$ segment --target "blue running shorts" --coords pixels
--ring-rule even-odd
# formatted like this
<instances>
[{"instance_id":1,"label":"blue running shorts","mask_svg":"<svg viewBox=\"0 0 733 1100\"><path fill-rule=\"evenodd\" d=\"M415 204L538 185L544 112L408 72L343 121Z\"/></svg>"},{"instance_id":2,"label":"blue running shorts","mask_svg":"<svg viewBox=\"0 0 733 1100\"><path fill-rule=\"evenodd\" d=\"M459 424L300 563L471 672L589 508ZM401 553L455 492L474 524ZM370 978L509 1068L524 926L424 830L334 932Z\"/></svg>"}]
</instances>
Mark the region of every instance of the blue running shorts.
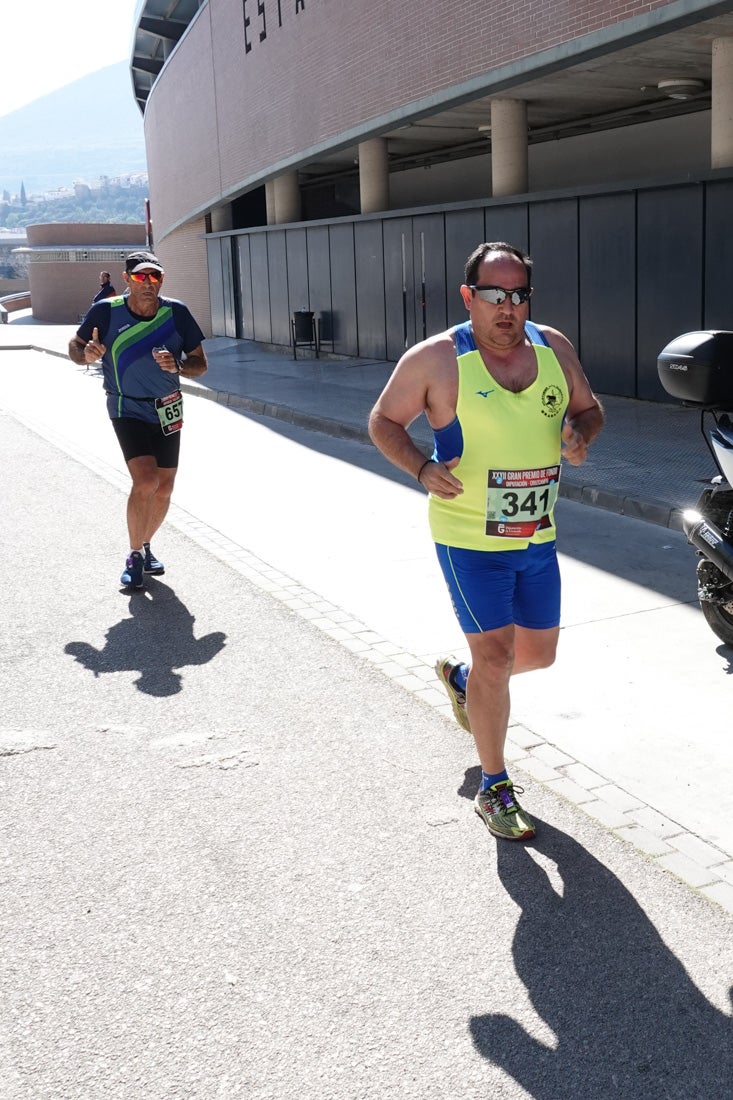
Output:
<instances>
[{"instance_id":1,"label":"blue running shorts","mask_svg":"<svg viewBox=\"0 0 733 1100\"><path fill-rule=\"evenodd\" d=\"M561 584L555 541L541 544L529 543L525 550L484 551L455 548L436 543L437 554L461 628L466 635L502 628L513 623L524 628L540 630L556 627L560 624Z\"/></svg>"}]
</instances>

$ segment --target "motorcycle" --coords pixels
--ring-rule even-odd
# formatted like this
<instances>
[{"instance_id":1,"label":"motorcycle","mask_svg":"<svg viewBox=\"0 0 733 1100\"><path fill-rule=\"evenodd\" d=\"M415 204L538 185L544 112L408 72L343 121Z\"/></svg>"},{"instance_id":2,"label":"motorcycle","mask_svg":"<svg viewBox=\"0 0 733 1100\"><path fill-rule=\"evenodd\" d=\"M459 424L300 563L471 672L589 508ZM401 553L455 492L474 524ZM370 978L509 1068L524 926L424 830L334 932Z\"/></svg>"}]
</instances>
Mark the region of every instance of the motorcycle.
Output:
<instances>
[{"instance_id":1,"label":"motorcycle","mask_svg":"<svg viewBox=\"0 0 733 1100\"><path fill-rule=\"evenodd\" d=\"M733 647L733 418L733 332L710 330L686 333L671 341L660 353L657 364L660 381L668 394L700 409L700 429L719 472L702 492L694 509L685 510L682 517L683 530L688 541L698 551L697 581L700 606L707 623L719 639Z\"/></svg>"}]
</instances>

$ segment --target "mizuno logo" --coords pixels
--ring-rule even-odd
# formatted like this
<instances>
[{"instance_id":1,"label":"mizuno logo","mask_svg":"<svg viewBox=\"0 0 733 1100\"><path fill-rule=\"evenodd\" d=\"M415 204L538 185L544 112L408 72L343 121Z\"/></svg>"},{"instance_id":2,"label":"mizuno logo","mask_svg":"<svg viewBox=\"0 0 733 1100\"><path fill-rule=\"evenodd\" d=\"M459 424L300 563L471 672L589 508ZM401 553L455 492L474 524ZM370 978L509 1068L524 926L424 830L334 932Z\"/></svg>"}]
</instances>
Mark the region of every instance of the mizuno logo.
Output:
<instances>
[{"instance_id":1,"label":"mizuno logo","mask_svg":"<svg viewBox=\"0 0 733 1100\"><path fill-rule=\"evenodd\" d=\"M476 391L476 394L481 396L485 398L486 397L491 393L495 391L492 388L491 390L483 391Z\"/></svg>"}]
</instances>

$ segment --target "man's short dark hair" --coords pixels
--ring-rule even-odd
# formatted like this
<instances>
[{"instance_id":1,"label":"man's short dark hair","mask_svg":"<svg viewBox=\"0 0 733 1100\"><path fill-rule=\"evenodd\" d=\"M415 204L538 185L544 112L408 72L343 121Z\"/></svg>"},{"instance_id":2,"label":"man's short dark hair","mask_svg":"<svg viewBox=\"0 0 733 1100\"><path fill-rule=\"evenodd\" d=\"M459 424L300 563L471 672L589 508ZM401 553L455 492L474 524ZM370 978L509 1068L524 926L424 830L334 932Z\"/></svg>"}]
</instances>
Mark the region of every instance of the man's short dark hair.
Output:
<instances>
[{"instance_id":1,"label":"man's short dark hair","mask_svg":"<svg viewBox=\"0 0 733 1100\"><path fill-rule=\"evenodd\" d=\"M111 279L111 273L107 271L101 271L101 273L100 273L102 277L106 277L107 279Z\"/></svg>"},{"instance_id":2,"label":"man's short dark hair","mask_svg":"<svg viewBox=\"0 0 733 1100\"><path fill-rule=\"evenodd\" d=\"M481 262L489 255L494 253L511 255L521 261L525 269L527 280L527 286L531 286L532 261L526 252L506 242L483 242L471 253L466 262L465 269L465 286L476 285L477 273Z\"/></svg>"}]
</instances>

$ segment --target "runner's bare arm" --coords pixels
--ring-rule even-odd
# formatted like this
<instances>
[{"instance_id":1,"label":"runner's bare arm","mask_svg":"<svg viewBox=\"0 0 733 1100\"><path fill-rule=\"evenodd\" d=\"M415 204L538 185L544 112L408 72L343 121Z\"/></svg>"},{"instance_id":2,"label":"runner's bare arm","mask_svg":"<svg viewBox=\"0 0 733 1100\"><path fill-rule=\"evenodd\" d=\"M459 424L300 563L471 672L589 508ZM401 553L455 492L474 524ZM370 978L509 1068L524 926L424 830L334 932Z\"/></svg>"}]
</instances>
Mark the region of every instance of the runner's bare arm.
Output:
<instances>
[{"instance_id":1,"label":"runner's bare arm","mask_svg":"<svg viewBox=\"0 0 733 1100\"><path fill-rule=\"evenodd\" d=\"M563 445L563 457L573 465L580 465L586 460L588 447L599 434L604 424L604 413L600 402L592 390L571 342L560 331L544 326L540 326L554 351L566 377L570 398L562 433Z\"/></svg>"},{"instance_id":2,"label":"runner's bare arm","mask_svg":"<svg viewBox=\"0 0 733 1100\"><path fill-rule=\"evenodd\" d=\"M409 426L421 413L431 411L431 389L435 389L440 374L441 358L440 350L434 342L415 346L403 355L370 414L369 431L372 441L390 462L418 479L431 493L448 499L462 492L462 486L445 464L428 462L425 455L413 442L407 430Z\"/></svg>"},{"instance_id":3,"label":"runner's bare arm","mask_svg":"<svg viewBox=\"0 0 733 1100\"><path fill-rule=\"evenodd\" d=\"M69 341L68 354L70 359L77 365L86 365L85 352L85 343L75 336Z\"/></svg>"},{"instance_id":4,"label":"runner's bare arm","mask_svg":"<svg viewBox=\"0 0 733 1100\"><path fill-rule=\"evenodd\" d=\"M416 477L427 457L414 444L407 431L410 424L425 410L427 401L427 372L423 349L416 347L407 351L401 358L373 408L369 418L369 434L374 443L390 462Z\"/></svg>"},{"instance_id":5,"label":"runner's bare arm","mask_svg":"<svg viewBox=\"0 0 733 1100\"><path fill-rule=\"evenodd\" d=\"M208 367L206 356L202 345L198 345L195 349L186 354L186 358L182 362L180 366L180 374L185 377L196 378L201 376L207 371Z\"/></svg>"},{"instance_id":6,"label":"runner's bare arm","mask_svg":"<svg viewBox=\"0 0 733 1100\"><path fill-rule=\"evenodd\" d=\"M94 327L92 339L86 342L76 335L70 340L68 350L69 358L78 365L86 366L101 359L107 349L99 340L98 328Z\"/></svg>"}]
</instances>

